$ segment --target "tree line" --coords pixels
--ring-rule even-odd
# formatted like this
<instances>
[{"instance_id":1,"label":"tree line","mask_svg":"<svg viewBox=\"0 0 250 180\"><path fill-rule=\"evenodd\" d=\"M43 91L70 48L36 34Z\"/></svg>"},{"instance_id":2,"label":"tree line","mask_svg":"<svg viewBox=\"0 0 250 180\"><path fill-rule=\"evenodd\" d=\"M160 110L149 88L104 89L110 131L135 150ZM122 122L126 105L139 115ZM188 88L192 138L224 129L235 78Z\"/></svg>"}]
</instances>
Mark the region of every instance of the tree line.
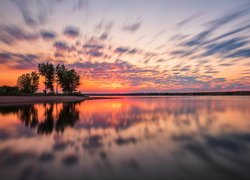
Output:
<instances>
[{"instance_id":1,"label":"tree line","mask_svg":"<svg viewBox=\"0 0 250 180\"><path fill-rule=\"evenodd\" d=\"M38 65L38 72L34 71L30 73L22 74L22 75L18 77L17 81L16 86L13 87L9 86L4 86L0 87L0 95L7 95L30 94L34 94L39 88L39 84L40 77L41 75L44 79L43 83L45 87L43 91L46 95L47 93L54 94L56 89L56 91L57 95L59 86L63 92L63 93L72 94L77 92L77 88L79 87L80 83L80 75L73 69L67 69L64 64L59 64L55 66L51 63L42 63ZM54 84L56 84L56 87L54 87Z\"/></svg>"}]
</instances>

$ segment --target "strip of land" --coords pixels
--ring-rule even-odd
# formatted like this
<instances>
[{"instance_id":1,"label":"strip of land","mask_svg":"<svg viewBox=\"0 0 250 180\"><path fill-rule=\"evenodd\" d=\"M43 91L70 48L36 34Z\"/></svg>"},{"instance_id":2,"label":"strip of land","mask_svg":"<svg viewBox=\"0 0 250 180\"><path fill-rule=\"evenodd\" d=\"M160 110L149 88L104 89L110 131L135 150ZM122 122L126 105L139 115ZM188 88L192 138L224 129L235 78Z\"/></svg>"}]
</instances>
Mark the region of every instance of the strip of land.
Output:
<instances>
[{"instance_id":1,"label":"strip of land","mask_svg":"<svg viewBox=\"0 0 250 180\"><path fill-rule=\"evenodd\" d=\"M181 93L139 93L117 94L90 94L86 95L70 96L59 95L51 96L44 96L37 94L33 96L0 96L0 106L19 105L31 104L42 103L59 103L76 102L80 102L86 100L108 99L121 98L121 96L250 96L250 91L236 91L234 92L203 92Z\"/></svg>"},{"instance_id":2,"label":"strip of land","mask_svg":"<svg viewBox=\"0 0 250 180\"><path fill-rule=\"evenodd\" d=\"M95 97L91 97L83 95L81 96L61 96L63 95L55 96L41 96L35 95L37 96L0 96L0 106L5 106L24 105L34 104L45 103L66 103L75 102L79 102L87 100L110 99L117 99L117 97L99 97L101 96Z\"/></svg>"},{"instance_id":3,"label":"strip of land","mask_svg":"<svg viewBox=\"0 0 250 180\"><path fill-rule=\"evenodd\" d=\"M58 103L75 102L79 102L88 99L88 97L74 96L0 96L0 106L15 105L36 104L34 103Z\"/></svg>"}]
</instances>

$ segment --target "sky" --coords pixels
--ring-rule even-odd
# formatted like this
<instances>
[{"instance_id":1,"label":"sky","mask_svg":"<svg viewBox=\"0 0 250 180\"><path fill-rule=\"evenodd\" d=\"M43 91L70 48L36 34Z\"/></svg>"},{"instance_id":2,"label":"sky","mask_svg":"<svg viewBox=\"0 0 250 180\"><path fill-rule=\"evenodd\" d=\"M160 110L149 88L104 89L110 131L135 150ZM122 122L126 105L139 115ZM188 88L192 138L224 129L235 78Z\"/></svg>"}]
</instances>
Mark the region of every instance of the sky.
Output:
<instances>
[{"instance_id":1,"label":"sky","mask_svg":"<svg viewBox=\"0 0 250 180\"><path fill-rule=\"evenodd\" d=\"M64 64L69 68L75 68L81 75L81 83L79 90L84 93L117 93L140 92L182 92L250 90L250 0L211 0L207 1L199 0L61 0L0 0L0 85L15 85L17 77L24 73L36 70L39 63L47 62ZM41 81L40 91L44 88Z\"/></svg>"}]
</instances>

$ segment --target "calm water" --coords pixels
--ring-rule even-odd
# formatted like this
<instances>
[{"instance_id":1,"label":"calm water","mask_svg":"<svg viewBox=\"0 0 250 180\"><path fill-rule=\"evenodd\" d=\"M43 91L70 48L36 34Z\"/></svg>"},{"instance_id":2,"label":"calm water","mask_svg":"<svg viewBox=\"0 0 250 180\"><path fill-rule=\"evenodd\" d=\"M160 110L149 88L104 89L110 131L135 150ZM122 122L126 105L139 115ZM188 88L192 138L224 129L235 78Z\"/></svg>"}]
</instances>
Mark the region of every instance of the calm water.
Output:
<instances>
[{"instance_id":1,"label":"calm water","mask_svg":"<svg viewBox=\"0 0 250 180\"><path fill-rule=\"evenodd\" d=\"M187 179L250 179L250 97L130 97L120 99L98 100L67 104L41 104L24 106L0 107L0 179L86 179L160 179L164 180Z\"/></svg>"}]
</instances>

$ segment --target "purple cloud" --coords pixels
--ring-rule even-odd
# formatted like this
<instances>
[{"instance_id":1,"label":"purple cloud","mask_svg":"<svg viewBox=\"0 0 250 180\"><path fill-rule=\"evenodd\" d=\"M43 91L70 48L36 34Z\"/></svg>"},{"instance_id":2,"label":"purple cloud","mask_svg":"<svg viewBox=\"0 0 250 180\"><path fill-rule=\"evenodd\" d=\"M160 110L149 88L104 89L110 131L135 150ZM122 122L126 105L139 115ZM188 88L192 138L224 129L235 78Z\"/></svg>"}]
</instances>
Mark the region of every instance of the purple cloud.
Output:
<instances>
[{"instance_id":1,"label":"purple cloud","mask_svg":"<svg viewBox=\"0 0 250 180\"><path fill-rule=\"evenodd\" d=\"M128 24L124 25L122 29L125 31L127 31L133 33L139 29L141 25L141 22L137 22L133 24Z\"/></svg>"},{"instance_id":2,"label":"purple cloud","mask_svg":"<svg viewBox=\"0 0 250 180\"><path fill-rule=\"evenodd\" d=\"M86 45L85 43L82 47L85 49L103 49L104 47L104 46L100 44L96 44L88 43Z\"/></svg>"},{"instance_id":3,"label":"purple cloud","mask_svg":"<svg viewBox=\"0 0 250 180\"><path fill-rule=\"evenodd\" d=\"M3 53L0 53L0 64L8 64L6 65L12 68L19 69L31 69L35 68L40 61L41 61L37 55L33 54L28 54L14 53L7 52Z\"/></svg>"},{"instance_id":4,"label":"purple cloud","mask_svg":"<svg viewBox=\"0 0 250 180\"><path fill-rule=\"evenodd\" d=\"M41 35L44 40L54 40L57 36L55 32L51 31L41 31Z\"/></svg>"},{"instance_id":5,"label":"purple cloud","mask_svg":"<svg viewBox=\"0 0 250 180\"><path fill-rule=\"evenodd\" d=\"M16 26L3 26L5 27L1 27L0 38L1 41L7 44L12 44L17 41L33 41L39 39L40 35L40 34L35 33L27 32L20 28Z\"/></svg>"},{"instance_id":6,"label":"purple cloud","mask_svg":"<svg viewBox=\"0 0 250 180\"><path fill-rule=\"evenodd\" d=\"M70 52L75 51L77 50L75 46L72 45L71 47L67 42L63 41L57 41L55 42L54 42L53 46L55 47L56 51L66 51Z\"/></svg>"},{"instance_id":7,"label":"purple cloud","mask_svg":"<svg viewBox=\"0 0 250 180\"><path fill-rule=\"evenodd\" d=\"M124 53L129 51L129 49L124 47L119 47L115 49L115 52L118 53Z\"/></svg>"},{"instance_id":8,"label":"purple cloud","mask_svg":"<svg viewBox=\"0 0 250 180\"><path fill-rule=\"evenodd\" d=\"M66 37L73 38L77 38L80 34L79 29L75 27L69 26L70 27L66 27L63 33Z\"/></svg>"}]
</instances>

